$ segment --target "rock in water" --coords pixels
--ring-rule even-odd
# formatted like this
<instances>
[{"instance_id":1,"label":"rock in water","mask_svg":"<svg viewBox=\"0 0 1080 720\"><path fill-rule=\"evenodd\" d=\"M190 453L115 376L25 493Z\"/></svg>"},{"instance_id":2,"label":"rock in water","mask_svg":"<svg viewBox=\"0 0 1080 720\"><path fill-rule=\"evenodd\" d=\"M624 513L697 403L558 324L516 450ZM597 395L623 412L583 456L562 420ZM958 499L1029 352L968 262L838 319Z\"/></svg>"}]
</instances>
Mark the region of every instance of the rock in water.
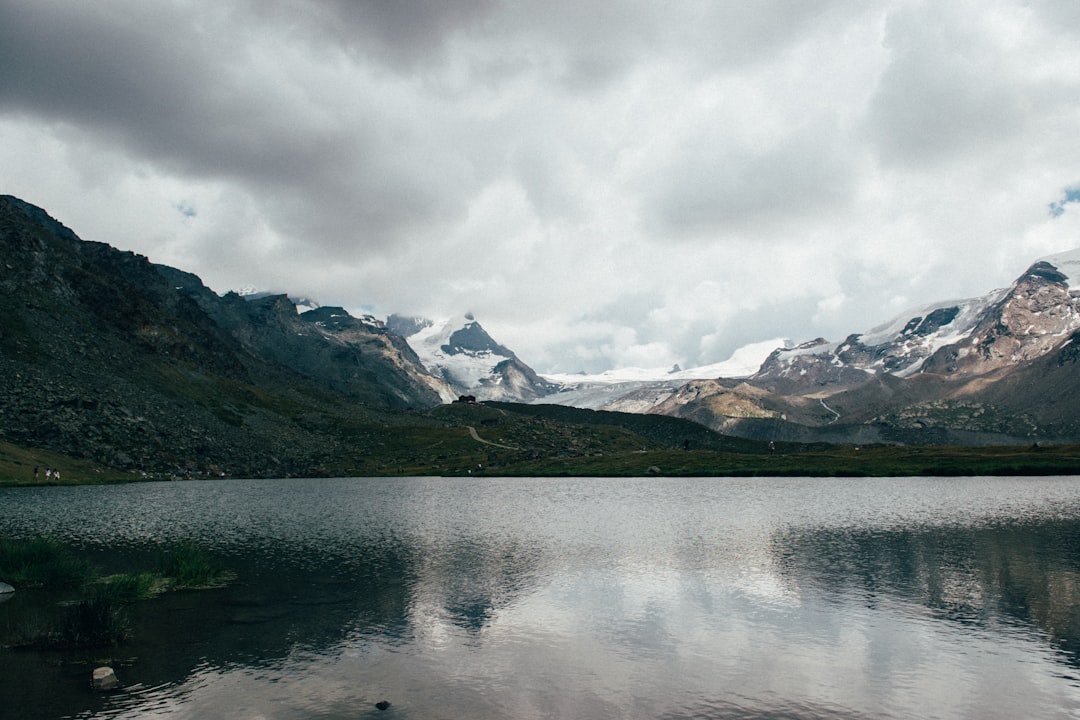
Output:
<instances>
[{"instance_id":1,"label":"rock in water","mask_svg":"<svg viewBox=\"0 0 1080 720\"><path fill-rule=\"evenodd\" d=\"M115 689L120 685L113 669L107 666L96 668L93 672L93 689L99 691L107 691Z\"/></svg>"},{"instance_id":2,"label":"rock in water","mask_svg":"<svg viewBox=\"0 0 1080 720\"><path fill-rule=\"evenodd\" d=\"M388 701L383 700L376 703L375 706L378 710L385 711L390 707L391 703Z\"/></svg>"}]
</instances>

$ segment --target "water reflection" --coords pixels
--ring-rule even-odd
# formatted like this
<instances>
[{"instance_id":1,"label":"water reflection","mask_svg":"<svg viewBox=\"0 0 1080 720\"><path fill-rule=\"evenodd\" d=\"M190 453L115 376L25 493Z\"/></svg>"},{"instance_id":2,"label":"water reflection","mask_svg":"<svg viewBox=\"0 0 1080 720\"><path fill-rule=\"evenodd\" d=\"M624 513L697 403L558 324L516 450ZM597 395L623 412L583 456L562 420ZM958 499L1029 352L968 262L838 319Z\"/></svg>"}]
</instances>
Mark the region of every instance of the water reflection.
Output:
<instances>
[{"instance_id":1,"label":"water reflection","mask_svg":"<svg viewBox=\"0 0 1080 720\"><path fill-rule=\"evenodd\" d=\"M969 527L925 527L910 529L794 529L778 534L773 543L781 576L799 592L814 592L832 603L854 600L873 610L890 597L915 602L930 610L935 617L972 627L1007 632L1033 628L1061 650L1072 665L1080 667L1080 526L1074 521L1049 520L1008 525L997 524Z\"/></svg>"},{"instance_id":2,"label":"water reflection","mask_svg":"<svg viewBox=\"0 0 1080 720\"><path fill-rule=\"evenodd\" d=\"M226 589L171 594L130 608L136 639L116 656L125 692L95 697L86 688L86 656L0 650L8 682L0 684L0 708L19 708L19 717L447 718L874 718L1059 717L1080 713L1077 667L1080 482L1071 479L875 480L652 480L438 479L185 483L103 488L54 488L0 492L0 532L13 537L45 532L68 539L104 563L151 557L159 545L192 540L210 549L239 575ZM0 632L27 608L28 594L0 607ZM373 704L386 698L394 705L382 716Z\"/></svg>"}]
</instances>

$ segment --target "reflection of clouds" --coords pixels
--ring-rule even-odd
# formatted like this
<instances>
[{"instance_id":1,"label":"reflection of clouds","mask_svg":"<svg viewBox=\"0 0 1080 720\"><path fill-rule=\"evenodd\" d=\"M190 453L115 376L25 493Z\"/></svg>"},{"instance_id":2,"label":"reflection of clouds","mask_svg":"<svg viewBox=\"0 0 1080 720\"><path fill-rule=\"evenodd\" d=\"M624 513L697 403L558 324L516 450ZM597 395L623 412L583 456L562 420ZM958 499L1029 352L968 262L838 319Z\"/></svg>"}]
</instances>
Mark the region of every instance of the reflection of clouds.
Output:
<instances>
[{"instance_id":1,"label":"reflection of clouds","mask_svg":"<svg viewBox=\"0 0 1080 720\"><path fill-rule=\"evenodd\" d=\"M434 641L448 634L446 625L452 625L474 634L480 633L502 608L515 602L528 591L542 573L543 558L540 550L527 548L516 541L496 538L460 538L444 545L428 547L417 553L415 565L411 570L417 578L412 586L408 615L416 633Z\"/></svg>"},{"instance_id":2,"label":"reflection of clouds","mask_svg":"<svg viewBox=\"0 0 1080 720\"><path fill-rule=\"evenodd\" d=\"M108 713L120 718L364 718L378 700L390 700L395 716L419 718L727 718L804 717L875 718L1063 717L1080 706L1080 688L1046 637L1075 639L1080 591L1074 552L1075 521L1039 520L1033 506L1066 507L1054 500L1030 500L1030 493L1056 487L1045 481L718 480L714 481L426 480L314 484L309 481L274 484L265 502L281 557L305 571L269 572L258 583L224 590L236 601L213 618L206 605L185 636L194 650L177 644L162 651L211 659L177 681L108 698ZM1007 615L996 604L1008 592L1020 591L1030 615ZM304 504L295 516L280 510L291 487ZM224 501L205 510L199 522L217 523ZM247 512L264 512L244 485ZM1007 526L1000 506L1024 520ZM264 618L259 624L235 622L239 614ZM327 545L307 553L313 537ZM129 672L146 671L149 657Z\"/></svg>"},{"instance_id":3,"label":"reflection of clouds","mask_svg":"<svg viewBox=\"0 0 1080 720\"><path fill-rule=\"evenodd\" d=\"M699 602L701 588L688 586L681 571L553 575L515 603L501 607L477 633L440 618L440 643L422 635L404 643L387 641L376 634L351 636L337 645L315 651L297 649L273 666L254 668L241 664L199 667L181 684L151 689L125 708L119 695L109 716L270 720L300 717L364 717L378 700L388 699L403 717L544 718L904 717L1046 717L1080 700L1074 687L1061 683L1051 653L1032 637L1011 637L1007 643L996 632L950 630L916 607L889 600L873 610L851 599L832 603L808 602L794 609L760 605L716 576L709 579L710 606Z\"/></svg>"}]
</instances>

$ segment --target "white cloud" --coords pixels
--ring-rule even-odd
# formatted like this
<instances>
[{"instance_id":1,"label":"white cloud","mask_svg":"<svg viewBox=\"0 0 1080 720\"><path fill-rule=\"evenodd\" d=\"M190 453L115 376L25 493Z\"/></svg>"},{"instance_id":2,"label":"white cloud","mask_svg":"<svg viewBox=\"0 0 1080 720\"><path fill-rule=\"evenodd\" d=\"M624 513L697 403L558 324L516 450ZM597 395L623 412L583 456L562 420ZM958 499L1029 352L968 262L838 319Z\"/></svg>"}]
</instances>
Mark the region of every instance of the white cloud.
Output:
<instances>
[{"instance_id":1,"label":"white cloud","mask_svg":"<svg viewBox=\"0 0 1080 720\"><path fill-rule=\"evenodd\" d=\"M703 364L724 359L738 346L779 336L800 340L863 331L909 305L983 292L1009 282L1034 258L1080 245L1075 206L1062 200L1080 181L1080 58L1075 3L1046 0L939 3L912 0L728 3L567 2L272 0L221 5L198 0L64 2L0 0L0 190L41 205L76 232L196 273L218 291L249 285L310 295L330 304L447 316L471 309L494 336L542 371L602 370L621 364Z\"/></svg>"}]
</instances>

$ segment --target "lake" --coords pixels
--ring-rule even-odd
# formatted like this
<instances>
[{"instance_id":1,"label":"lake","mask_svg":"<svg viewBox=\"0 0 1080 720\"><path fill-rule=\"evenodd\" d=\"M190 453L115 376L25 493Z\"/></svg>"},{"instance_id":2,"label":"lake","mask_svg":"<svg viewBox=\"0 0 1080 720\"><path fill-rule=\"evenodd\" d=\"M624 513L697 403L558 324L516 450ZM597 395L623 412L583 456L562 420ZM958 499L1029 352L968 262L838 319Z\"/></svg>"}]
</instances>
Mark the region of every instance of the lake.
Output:
<instances>
[{"instance_id":1,"label":"lake","mask_svg":"<svg viewBox=\"0 0 1080 720\"><path fill-rule=\"evenodd\" d=\"M361 478L351 479L223 480L105 486L0 489L0 537L54 536L74 545L103 567L146 559L172 543L196 542L237 573L237 579L223 589L174 592L128 607L134 638L118 649L66 653L0 649L0 718L226 718L233 720L396 718L757 718L1080 718L1080 478L732 479L637 479ZM0 605L0 632L57 598L28 588ZM90 669L103 659L113 663L124 689L108 695L89 691Z\"/></svg>"}]
</instances>

